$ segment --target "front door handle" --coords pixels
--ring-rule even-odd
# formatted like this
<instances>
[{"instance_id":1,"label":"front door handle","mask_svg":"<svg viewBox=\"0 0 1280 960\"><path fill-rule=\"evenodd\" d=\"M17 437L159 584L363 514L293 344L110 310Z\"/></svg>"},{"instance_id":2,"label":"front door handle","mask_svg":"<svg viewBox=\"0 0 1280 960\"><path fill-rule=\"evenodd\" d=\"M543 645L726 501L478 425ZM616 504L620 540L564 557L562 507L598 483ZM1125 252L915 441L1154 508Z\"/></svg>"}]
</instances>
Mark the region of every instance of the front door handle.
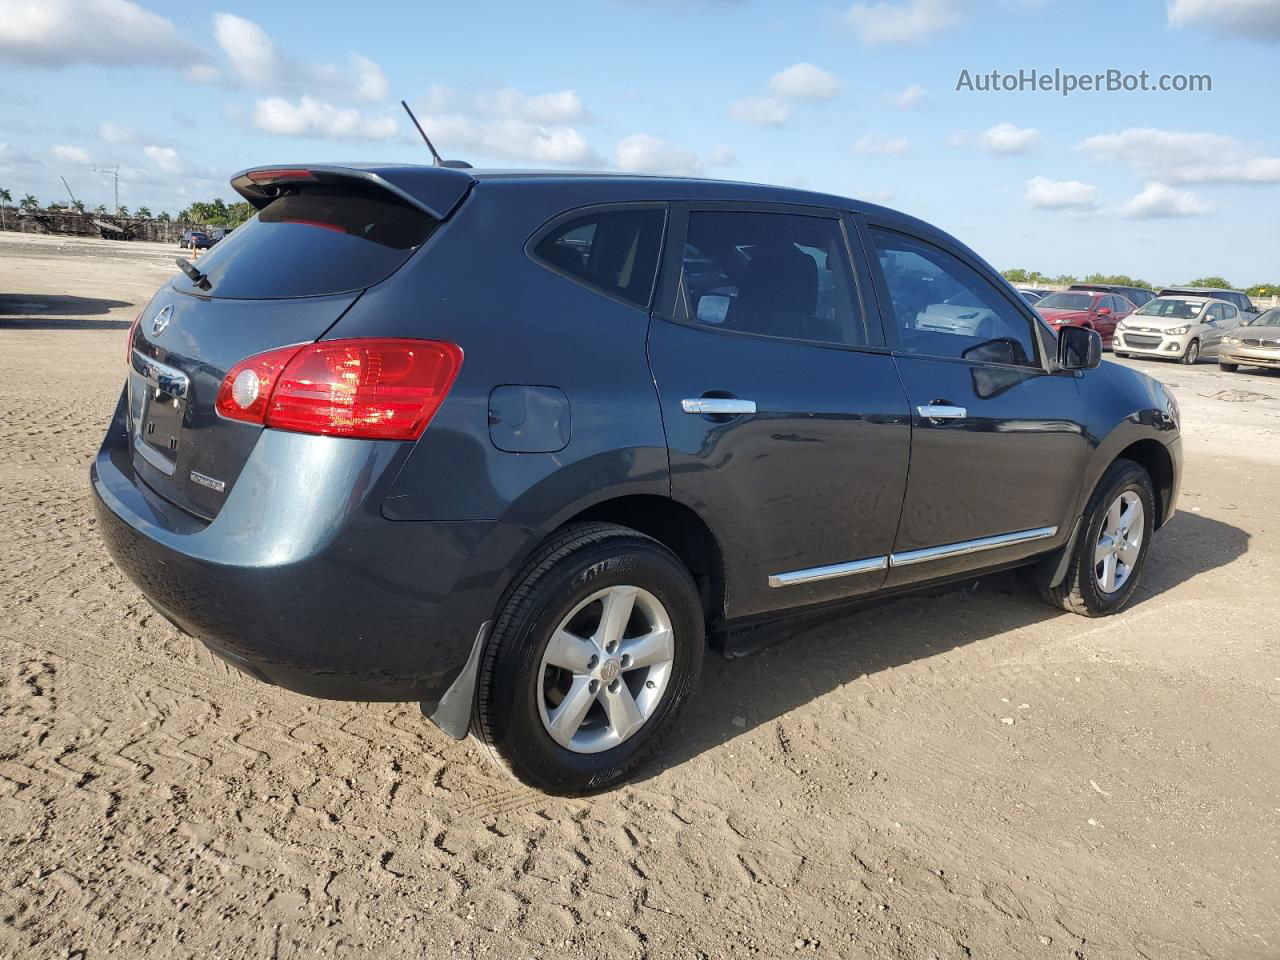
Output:
<instances>
[{"instance_id":1,"label":"front door handle","mask_svg":"<svg viewBox=\"0 0 1280 960\"><path fill-rule=\"evenodd\" d=\"M963 419L967 417L967 412L966 408L939 402L927 405L921 405L917 407L918 414L923 418L933 420L944 420Z\"/></svg>"},{"instance_id":2,"label":"front door handle","mask_svg":"<svg viewBox=\"0 0 1280 960\"><path fill-rule=\"evenodd\" d=\"M756 413L756 405L754 401L735 398L707 397L702 397L694 399L685 399L681 401L682 410L686 413L704 415L747 415Z\"/></svg>"}]
</instances>

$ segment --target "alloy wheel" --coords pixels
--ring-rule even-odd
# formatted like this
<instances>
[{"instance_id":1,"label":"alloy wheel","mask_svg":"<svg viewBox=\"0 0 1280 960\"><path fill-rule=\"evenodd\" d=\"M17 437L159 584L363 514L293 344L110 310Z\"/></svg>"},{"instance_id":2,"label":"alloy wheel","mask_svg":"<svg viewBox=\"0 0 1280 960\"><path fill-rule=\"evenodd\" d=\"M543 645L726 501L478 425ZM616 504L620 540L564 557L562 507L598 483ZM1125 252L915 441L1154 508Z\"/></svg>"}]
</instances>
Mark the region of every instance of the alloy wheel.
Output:
<instances>
[{"instance_id":1,"label":"alloy wheel","mask_svg":"<svg viewBox=\"0 0 1280 960\"><path fill-rule=\"evenodd\" d=\"M1094 574L1097 585L1103 593L1110 594L1122 589L1129 579L1140 556L1145 530L1144 508L1139 495L1131 490L1126 490L1117 497L1106 513L1095 548L1094 561Z\"/></svg>"},{"instance_id":2,"label":"alloy wheel","mask_svg":"<svg viewBox=\"0 0 1280 960\"><path fill-rule=\"evenodd\" d=\"M538 700L540 716L547 732L560 746L577 753L595 753L615 747L636 734L655 713L671 677L675 652L674 632L666 609L653 594L637 586L619 585L604 589L583 600L563 619L550 638L540 664Z\"/></svg>"}]
</instances>

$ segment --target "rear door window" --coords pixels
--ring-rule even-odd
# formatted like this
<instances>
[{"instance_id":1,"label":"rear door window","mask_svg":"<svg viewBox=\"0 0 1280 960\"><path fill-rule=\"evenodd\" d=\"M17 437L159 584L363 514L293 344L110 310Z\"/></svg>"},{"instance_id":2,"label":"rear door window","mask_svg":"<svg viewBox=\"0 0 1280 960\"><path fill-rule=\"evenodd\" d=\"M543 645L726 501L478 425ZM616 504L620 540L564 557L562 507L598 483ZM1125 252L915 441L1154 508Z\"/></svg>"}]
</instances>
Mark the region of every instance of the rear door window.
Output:
<instances>
[{"instance_id":1,"label":"rear door window","mask_svg":"<svg viewBox=\"0 0 1280 960\"><path fill-rule=\"evenodd\" d=\"M660 253L666 213L664 207L615 208L585 213L558 224L535 242L532 253L545 265L601 292L647 309L651 298Z\"/></svg>"},{"instance_id":2,"label":"rear door window","mask_svg":"<svg viewBox=\"0 0 1280 960\"><path fill-rule=\"evenodd\" d=\"M718 210L690 212L681 276L681 308L686 320L734 332L815 342L858 346L871 344L869 329L858 307L848 252L840 222L835 218L768 212Z\"/></svg>"},{"instance_id":3,"label":"rear door window","mask_svg":"<svg viewBox=\"0 0 1280 960\"><path fill-rule=\"evenodd\" d=\"M380 282L396 270L424 243L439 223L435 218L388 191L355 183L304 188L273 200L254 217L227 235L195 263L211 285L207 291L197 287L184 275L175 279L175 286L185 292L218 298L243 299L279 299L328 295L359 290Z\"/></svg>"}]
</instances>

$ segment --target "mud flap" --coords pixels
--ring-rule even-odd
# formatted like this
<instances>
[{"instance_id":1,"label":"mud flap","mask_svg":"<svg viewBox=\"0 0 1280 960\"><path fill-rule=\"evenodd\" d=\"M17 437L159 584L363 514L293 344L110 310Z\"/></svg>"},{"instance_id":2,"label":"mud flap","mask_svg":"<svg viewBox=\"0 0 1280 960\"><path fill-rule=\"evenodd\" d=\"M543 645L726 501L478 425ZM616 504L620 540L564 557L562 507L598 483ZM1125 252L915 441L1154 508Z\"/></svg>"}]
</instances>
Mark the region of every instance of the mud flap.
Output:
<instances>
[{"instance_id":1,"label":"mud flap","mask_svg":"<svg viewBox=\"0 0 1280 960\"><path fill-rule=\"evenodd\" d=\"M427 701L421 704L424 715L443 731L455 740L465 739L468 733L473 707L479 664L493 621L485 621L481 626L467 660L459 674L434 706Z\"/></svg>"}]
</instances>

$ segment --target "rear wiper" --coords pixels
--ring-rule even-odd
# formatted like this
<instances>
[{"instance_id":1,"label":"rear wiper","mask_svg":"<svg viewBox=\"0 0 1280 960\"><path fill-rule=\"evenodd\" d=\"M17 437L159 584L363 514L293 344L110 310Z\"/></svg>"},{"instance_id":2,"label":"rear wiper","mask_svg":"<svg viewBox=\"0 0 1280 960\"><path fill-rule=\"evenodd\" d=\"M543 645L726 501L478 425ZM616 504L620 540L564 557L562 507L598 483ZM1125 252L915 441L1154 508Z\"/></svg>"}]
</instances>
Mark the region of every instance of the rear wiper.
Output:
<instances>
[{"instance_id":1,"label":"rear wiper","mask_svg":"<svg viewBox=\"0 0 1280 960\"><path fill-rule=\"evenodd\" d=\"M212 285L209 281L206 274L199 270L194 264L182 257L176 257L175 262L180 268L197 287L206 291L210 290Z\"/></svg>"}]
</instances>

